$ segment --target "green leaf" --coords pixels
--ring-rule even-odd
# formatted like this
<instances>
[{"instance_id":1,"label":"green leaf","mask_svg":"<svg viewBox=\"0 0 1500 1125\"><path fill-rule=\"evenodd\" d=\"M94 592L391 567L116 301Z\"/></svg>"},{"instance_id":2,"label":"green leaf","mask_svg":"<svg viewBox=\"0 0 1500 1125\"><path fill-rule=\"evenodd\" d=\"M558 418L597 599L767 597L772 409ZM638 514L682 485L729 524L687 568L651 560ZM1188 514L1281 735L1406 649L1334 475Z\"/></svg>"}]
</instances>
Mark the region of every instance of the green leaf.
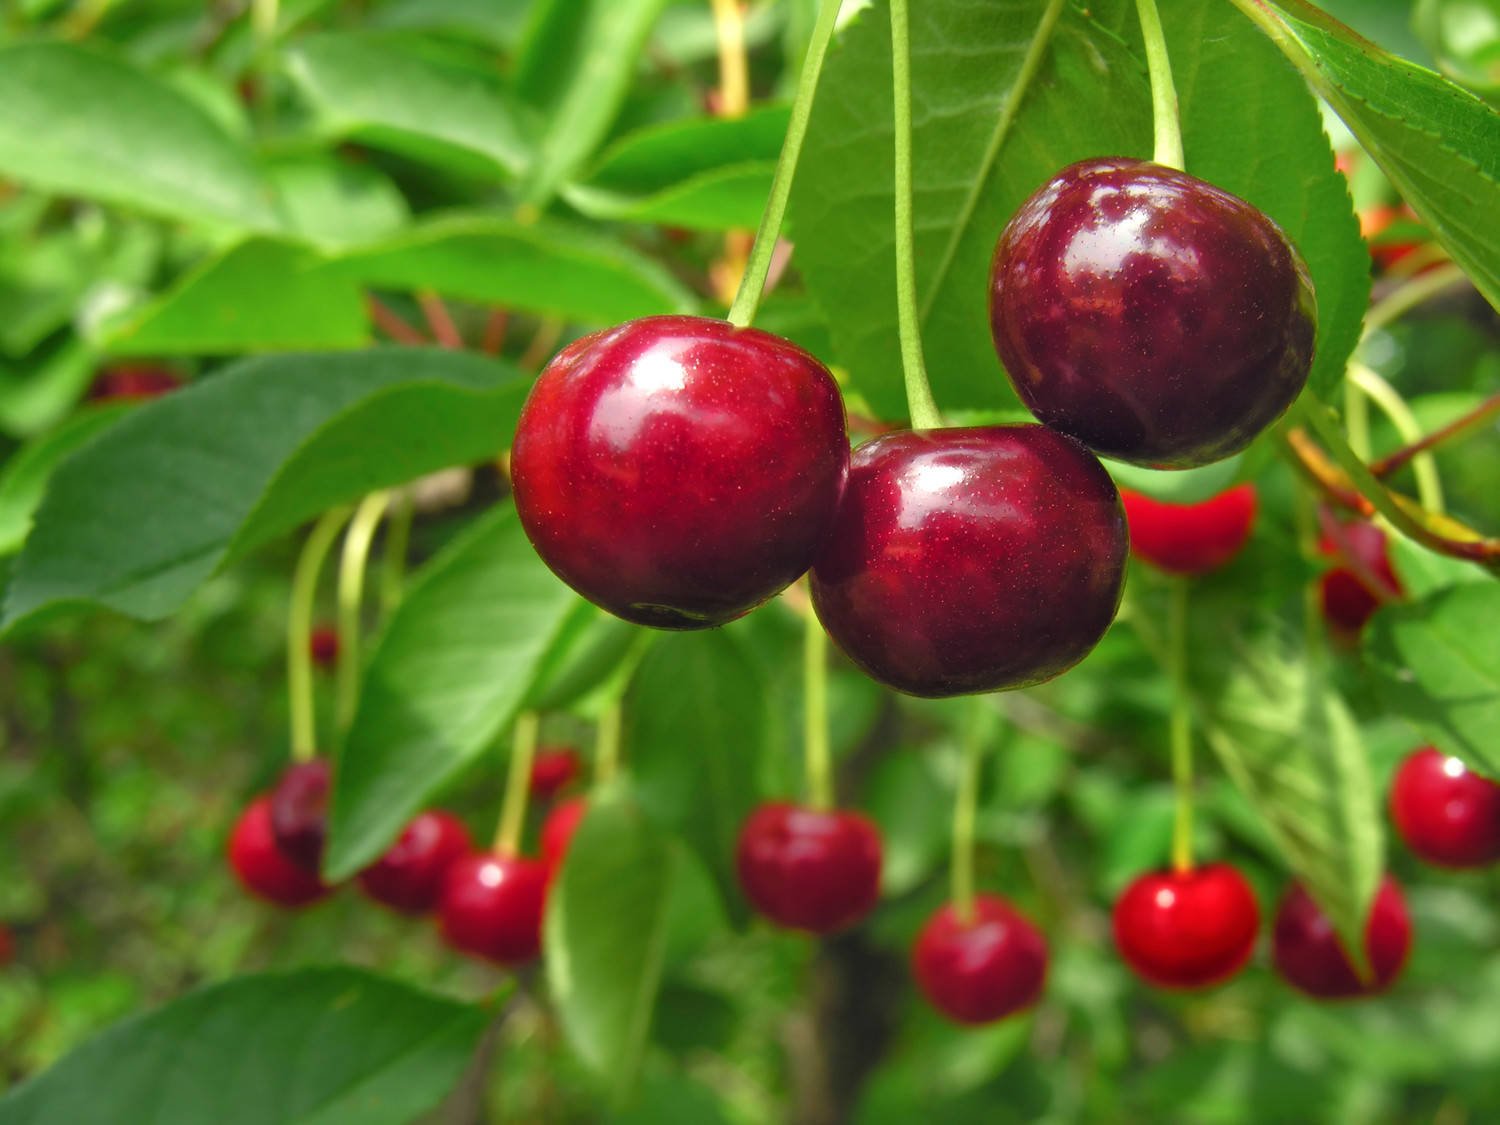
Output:
<instances>
[{"instance_id":1,"label":"green leaf","mask_svg":"<svg viewBox=\"0 0 1500 1125\"><path fill-rule=\"evenodd\" d=\"M1387 606L1372 618L1365 644L1371 670L1378 676L1381 701L1412 723L1443 752L1459 756L1491 776L1500 779L1500 748L1495 737L1500 728L1500 585L1492 581L1454 586L1409 603Z\"/></svg>"},{"instance_id":2,"label":"green leaf","mask_svg":"<svg viewBox=\"0 0 1500 1125\"><path fill-rule=\"evenodd\" d=\"M529 129L523 114L494 76L423 54L395 36L349 32L305 37L285 53L286 72L318 113L324 129L331 136L350 138L477 177L512 179L519 175L531 160Z\"/></svg>"},{"instance_id":3,"label":"green leaf","mask_svg":"<svg viewBox=\"0 0 1500 1125\"><path fill-rule=\"evenodd\" d=\"M598 324L609 324L649 314L694 311L698 305L692 294L663 267L602 234L549 221L528 224L483 215L452 215L418 225L389 239L345 256L328 267L335 273L368 284L401 289L428 287L442 294Z\"/></svg>"},{"instance_id":4,"label":"green leaf","mask_svg":"<svg viewBox=\"0 0 1500 1125\"><path fill-rule=\"evenodd\" d=\"M8 590L6 625L58 603L90 602L149 620L179 608L196 586L229 561L333 505L450 465L475 462L505 447L529 384L509 367L480 357L437 349L386 348L321 356L285 355L248 360L139 407L57 469Z\"/></svg>"},{"instance_id":5,"label":"green leaf","mask_svg":"<svg viewBox=\"0 0 1500 1125\"><path fill-rule=\"evenodd\" d=\"M1226 683L1210 698L1198 700L1205 723L1205 736L1233 781L1262 819L1288 864L1332 920L1350 950L1362 951L1365 922L1382 872L1382 825L1379 801L1358 728L1348 708L1316 663L1263 650L1245 651L1231 669Z\"/></svg>"},{"instance_id":6,"label":"green leaf","mask_svg":"<svg viewBox=\"0 0 1500 1125\"><path fill-rule=\"evenodd\" d=\"M1433 72L1382 50L1303 0L1257 0L1250 11L1266 32L1335 110L1396 187L1493 306L1500 309L1500 231L1494 220L1500 212L1500 113L1479 98Z\"/></svg>"},{"instance_id":7,"label":"green leaf","mask_svg":"<svg viewBox=\"0 0 1500 1125\"><path fill-rule=\"evenodd\" d=\"M576 624L539 676L527 707L544 712L575 707L622 671L627 660L633 661L635 652L650 640L649 632L584 602Z\"/></svg>"},{"instance_id":8,"label":"green leaf","mask_svg":"<svg viewBox=\"0 0 1500 1125\"><path fill-rule=\"evenodd\" d=\"M540 0L533 7L517 67L517 90L543 112L546 127L523 191L526 201L539 208L549 202L558 187L580 169L602 142L620 110L635 74L646 38L667 0Z\"/></svg>"},{"instance_id":9,"label":"green leaf","mask_svg":"<svg viewBox=\"0 0 1500 1125\"><path fill-rule=\"evenodd\" d=\"M682 860L639 809L617 797L593 800L570 843L567 859L549 895L544 930L545 961L551 993L570 1043L589 1067L604 1077L616 1103L625 1099L635 1082L644 1054L668 948L673 888Z\"/></svg>"},{"instance_id":10,"label":"green leaf","mask_svg":"<svg viewBox=\"0 0 1500 1125\"><path fill-rule=\"evenodd\" d=\"M146 356L224 354L277 350L354 348L369 342L369 332L361 291L350 278L324 268L321 260L308 249L258 237L229 248L180 278L169 291L119 322L106 326L104 345L114 354Z\"/></svg>"},{"instance_id":11,"label":"green leaf","mask_svg":"<svg viewBox=\"0 0 1500 1125\"><path fill-rule=\"evenodd\" d=\"M282 157L268 164L265 172L277 193L291 231L313 245L327 250L356 245L386 236L405 225L410 217L406 201L390 178L369 164L349 162L322 153Z\"/></svg>"},{"instance_id":12,"label":"green leaf","mask_svg":"<svg viewBox=\"0 0 1500 1125\"><path fill-rule=\"evenodd\" d=\"M436 789L488 747L513 720L581 602L544 566L527 540L512 507L504 505L489 513L425 568L387 624L364 677L357 714L340 753L330 817L330 840L323 867L330 880L345 879L376 858Z\"/></svg>"},{"instance_id":13,"label":"green leaf","mask_svg":"<svg viewBox=\"0 0 1500 1125\"><path fill-rule=\"evenodd\" d=\"M16 436L27 437L43 432L60 423L87 390L95 376L97 359L95 351L75 337L64 339L57 348L27 361L25 367L14 369L0 368L0 430Z\"/></svg>"},{"instance_id":14,"label":"green leaf","mask_svg":"<svg viewBox=\"0 0 1500 1125\"><path fill-rule=\"evenodd\" d=\"M572 206L595 219L650 222L707 230L755 229L768 196L773 172L788 122L787 108L769 105L738 119L706 118L650 127L630 134L610 148L582 181L564 187L563 196Z\"/></svg>"},{"instance_id":15,"label":"green leaf","mask_svg":"<svg viewBox=\"0 0 1500 1125\"><path fill-rule=\"evenodd\" d=\"M759 762L770 740L770 723L765 685L757 668L733 637L718 630L662 636L643 660L625 700L625 745L636 794L648 813L679 835L696 851L716 881L731 916L742 920L744 913L734 872L734 851L740 827L756 801Z\"/></svg>"},{"instance_id":16,"label":"green leaf","mask_svg":"<svg viewBox=\"0 0 1500 1125\"><path fill-rule=\"evenodd\" d=\"M360 970L329 968L243 977L195 991L147 1015L132 1018L93 1038L46 1072L0 1100L0 1116L10 1125L82 1125L87 1122L130 1122L145 1125L329 1125L402 1125L438 1103L462 1074L488 1020L483 1010L426 994Z\"/></svg>"},{"instance_id":17,"label":"green leaf","mask_svg":"<svg viewBox=\"0 0 1500 1125\"><path fill-rule=\"evenodd\" d=\"M68 455L114 423L128 406L121 404L100 407L82 412L71 418L56 430L29 443L7 461L0 472L0 555L8 555L19 549L29 533L33 514L41 501L48 481L56 467Z\"/></svg>"},{"instance_id":18,"label":"green leaf","mask_svg":"<svg viewBox=\"0 0 1500 1125\"><path fill-rule=\"evenodd\" d=\"M249 153L229 137L200 107L171 87L121 61L90 49L64 43L31 42L0 47L0 174L50 190L115 203L171 218L206 220L254 230L273 230L278 224L268 188L257 173Z\"/></svg>"}]
</instances>

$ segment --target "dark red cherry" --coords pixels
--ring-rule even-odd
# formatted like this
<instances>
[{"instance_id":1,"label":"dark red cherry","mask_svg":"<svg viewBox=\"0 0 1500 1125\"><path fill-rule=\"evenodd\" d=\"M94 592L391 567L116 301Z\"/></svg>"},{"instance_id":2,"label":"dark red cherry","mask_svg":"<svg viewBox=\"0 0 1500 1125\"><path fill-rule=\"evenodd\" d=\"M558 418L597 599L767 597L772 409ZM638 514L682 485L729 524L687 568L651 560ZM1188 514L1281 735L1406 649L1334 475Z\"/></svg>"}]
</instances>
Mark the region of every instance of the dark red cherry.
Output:
<instances>
[{"instance_id":1,"label":"dark red cherry","mask_svg":"<svg viewBox=\"0 0 1500 1125\"><path fill-rule=\"evenodd\" d=\"M1141 875L1129 885L1113 907L1113 929L1116 946L1126 963L1143 979L1160 987L1190 989L1221 983L1241 970L1254 948L1259 926L1259 911L1255 895L1243 875L1228 864L1216 863L1186 871L1165 870Z\"/></svg>"},{"instance_id":2,"label":"dark red cherry","mask_svg":"<svg viewBox=\"0 0 1500 1125\"><path fill-rule=\"evenodd\" d=\"M1460 758L1444 755L1429 745L1412 752L1400 766L1393 781L1389 798L1391 815L1403 840L1415 855L1429 863L1452 868L1483 867L1500 860L1500 784L1469 770Z\"/></svg>"},{"instance_id":3,"label":"dark red cherry","mask_svg":"<svg viewBox=\"0 0 1500 1125\"><path fill-rule=\"evenodd\" d=\"M182 386L183 380L179 375L165 368L148 365L122 365L100 372L90 389L89 397L100 402L142 401L168 393Z\"/></svg>"},{"instance_id":4,"label":"dark red cherry","mask_svg":"<svg viewBox=\"0 0 1500 1125\"><path fill-rule=\"evenodd\" d=\"M14 936L9 928L3 924L0 924L0 968L5 968L13 962L16 952Z\"/></svg>"},{"instance_id":5,"label":"dark red cherry","mask_svg":"<svg viewBox=\"0 0 1500 1125\"><path fill-rule=\"evenodd\" d=\"M227 853L231 869L241 884L253 894L275 905L287 907L300 907L321 899L331 891L316 874L312 874L290 861L277 846L270 822L270 799L267 794L254 799L236 822L228 842Z\"/></svg>"},{"instance_id":6,"label":"dark red cherry","mask_svg":"<svg viewBox=\"0 0 1500 1125\"><path fill-rule=\"evenodd\" d=\"M439 922L442 935L452 948L503 965L516 966L534 959L540 951L542 923L549 869L537 859L491 853L476 853L457 860L448 868L439 905Z\"/></svg>"},{"instance_id":7,"label":"dark red cherry","mask_svg":"<svg viewBox=\"0 0 1500 1125\"><path fill-rule=\"evenodd\" d=\"M1354 640L1379 606L1404 595L1404 589L1391 564L1385 534L1372 523L1358 521L1342 525L1337 538L1325 531L1319 542L1319 552L1340 562L1320 577L1320 602L1324 616L1334 633L1348 640ZM1360 565L1349 566L1351 560Z\"/></svg>"},{"instance_id":8,"label":"dark red cherry","mask_svg":"<svg viewBox=\"0 0 1500 1125\"><path fill-rule=\"evenodd\" d=\"M1121 496L1128 523L1131 551L1137 557L1165 572L1190 576L1206 574L1227 564L1238 554L1250 537L1257 511L1257 495L1253 484L1243 484L1199 503L1181 504L1161 501L1121 488Z\"/></svg>"},{"instance_id":9,"label":"dark red cherry","mask_svg":"<svg viewBox=\"0 0 1500 1125\"><path fill-rule=\"evenodd\" d=\"M587 811L587 800L581 796L559 802L548 814L540 831L540 848L544 864L553 872L562 863L577 827Z\"/></svg>"},{"instance_id":10,"label":"dark red cherry","mask_svg":"<svg viewBox=\"0 0 1500 1125\"><path fill-rule=\"evenodd\" d=\"M462 821L450 813L440 810L423 812L410 821L395 842L377 862L359 874L359 883L367 895L401 913L419 916L434 909L441 895L447 868L472 851L471 839Z\"/></svg>"},{"instance_id":11,"label":"dark red cherry","mask_svg":"<svg viewBox=\"0 0 1500 1125\"><path fill-rule=\"evenodd\" d=\"M737 847L737 869L742 888L755 909L780 926L826 935L856 924L870 912L879 900L882 857L881 840L877 826L862 814L847 810L820 810L783 803L767 803L754 810L741 829Z\"/></svg>"},{"instance_id":12,"label":"dark red cherry","mask_svg":"<svg viewBox=\"0 0 1500 1125\"><path fill-rule=\"evenodd\" d=\"M938 1011L961 1024L979 1024L997 1020L1035 1005L1044 987L1049 955L1043 935L1002 897L984 894L976 896L974 918L967 923L960 921L952 904L943 905L921 929L912 952L912 970L921 990Z\"/></svg>"},{"instance_id":13,"label":"dark red cherry","mask_svg":"<svg viewBox=\"0 0 1500 1125\"><path fill-rule=\"evenodd\" d=\"M818 617L838 646L870 676L905 693L932 697L1024 687L1052 678L1085 657L1107 629L1119 604L1127 549L1126 525L1115 486L1098 461L1077 442L1042 425L1029 425L899 432L874 439L857 449L832 533L812 572L811 592Z\"/></svg>"},{"instance_id":14,"label":"dark red cherry","mask_svg":"<svg viewBox=\"0 0 1500 1125\"><path fill-rule=\"evenodd\" d=\"M530 779L530 792L532 796L542 800L549 800L573 783L580 775L582 768L582 758L575 748L569 746L539 747L534 757Z\"/></svg>"},{"instance_id":15,"label":"dark red cherry","mask_svg":"<svg viewBox=\"0 0 1500 1125\"><path fill-rule=\"evenodd\" d=\"M519 418L511 460L515 498L522 525L542 559L569 585L602 608L639 624L676 629L716 626L740 616L777 593L806 571L828 531L848 470L848 448L842 399L828 370L813 356L780 337L707 318L668 316L639 319L577 341L558 354L539 377Z\"/></svg>"},{"instance_id":16,"label":"dark red cherry","mask_svg":"<svg viewBox=\"0 0 1500 1125\"><path fill-rule=\"evenodd\" d=\"M330 624L323 624L314 627L309 633L309 649L311 660L317 667L328 669L336 665L340 649L340 640L337 628Z\"/></svg>"},{"instance_id":17,"label":"dark red cherry","mask_svg":"<svg viewBox=\"0 0 1500 1125\"><path fill-rule=\"evenodd\" d=\"M1300 884L1292 884L1281 901L1273 926L1273 960L1278 973L1292 986L1312 997L1330 999L1371 995L1384 991L1398 976L1405 963L1411 944L1412 930L1404 899L1396 882L1387 875L1375 896L1365 930L1365 949L1374 979L1362 982L1328 918Z\"/></svg>"},{"instance_id":18,"label":"dark red cherry","mask_svg":"<svg viewBox=\"0 0 1500 1125\"><path fill-rule=\"evenodd\" d=\"M1313 356L1316 310L1311 280L1299 256L1276 224L1254 206L1202 180L1150 162L1114 157L1082 161L1065 168L1024 202L998 239L990 279L991 326L997 350L1017 393L1038 418L1107 456L1146 465L1181 468L1216 462L1242 449L1288 408L1305 384Z\"/></svg>"},{"instance_id":19,"label":"dark red cherry","mask_svg":"<svg viewBox=\"0 0 1500 1125\"><path fill-rule=\"evenodd\" d=\"M270 795L270 822L279 850L292 862L306 871L316 874L319 870L326 839L327 806L331 784L331 768L324 758L293 764L285 771Z\"/></svg>"}]
</instances>

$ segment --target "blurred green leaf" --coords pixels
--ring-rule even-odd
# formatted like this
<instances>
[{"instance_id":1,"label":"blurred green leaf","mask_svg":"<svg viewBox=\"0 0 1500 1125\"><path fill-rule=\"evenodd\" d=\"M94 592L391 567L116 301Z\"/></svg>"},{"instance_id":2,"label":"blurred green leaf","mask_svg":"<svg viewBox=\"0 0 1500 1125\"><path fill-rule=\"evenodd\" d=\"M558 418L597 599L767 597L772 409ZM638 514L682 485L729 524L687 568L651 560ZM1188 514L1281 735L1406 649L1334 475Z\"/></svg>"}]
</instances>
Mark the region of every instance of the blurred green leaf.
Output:
<instances>
[{"instance_id":1,"label":"blurred green leaf","mask_svg":"<svg viewBox=\"0 0 1500 1125\"><path fill-rule=\"evenodd\" d=\"M59 424L88 389L95 375L96 356L94 350L75 338L67 338L55 348L30 357L23 367L0 366L0 430L21 437L29 437Z\"/></svg>"},{"instance_id":2,"label":"blurred green leaf","mask_svg":"<svg viewBox=\"0 0 1500 1125\"><path fill-rule=\"evenodd\" d=\"M386 236L405 225L410 218L407 203L391 179L372 166L318 154L281 157L266 164L266 174L278 196L290 230L313 245L327 249L356 245Z\"/></svg>"},{"instance_id":3,"label":"blurred green leaf","mask_svg":"<svg viewBox=\"0 0 1500 1125\"><path fill-rule=\"evenodd\" d=\"M438 1102L461 1075L486 1023L485 1012L353 969L332 968L242 978L196 991L150 1014L125 1021L85 1044L45 1074L0 1100L0 1117L15 1125L75 1125L105 1121L192 1125L213 1121L228 1125L402 1124Z\"/></svg>"},{"instance_id":4,"label":"blurred green leaf","mask_svg":"<svg viewBox=\"0 0 1500 1125\"><path fill-rule=\"evenodd\" d=\"M33 514L41 501L49 478L59 462L116 421L126 406L122 404L98 407L75 415L57 429L31 442L3 464L0 474L0 555L12 554L21 547L30 529Z\"/></svg>"}]
</instances>

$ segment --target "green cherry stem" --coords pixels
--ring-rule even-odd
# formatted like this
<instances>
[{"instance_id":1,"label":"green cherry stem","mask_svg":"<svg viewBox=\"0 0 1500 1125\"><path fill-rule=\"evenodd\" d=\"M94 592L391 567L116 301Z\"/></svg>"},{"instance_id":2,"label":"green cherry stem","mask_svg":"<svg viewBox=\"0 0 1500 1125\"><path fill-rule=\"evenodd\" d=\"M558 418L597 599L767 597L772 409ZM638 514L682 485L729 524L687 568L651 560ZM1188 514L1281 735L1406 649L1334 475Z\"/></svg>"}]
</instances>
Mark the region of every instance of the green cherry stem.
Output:
<instances>
[{"instance_id":1,"label":"green cherry stem","mask_svg":"<svg viewBox=\"0 0 1500 1125\"><path fill-rule=\"evenodd\" d=\"M316 731L310 637L317 583L325 560L333 542L349 515L349 507L341 507L327 511L318 521L309 534L294 569L288 616L287 651L291 749L293 761L310 761L316 755Z\"/></svg>"},{"instance_id":2,"label":"green cherry stem","mask_svg":"<svg viewBox=\"0 0 1500 1125\"><path fill-rule=\"evenodd\" d=\"M1188 584L1187 578L1175 577L1170 580L1168 623L1168 652L1172 697L1170 717L1170 743L1175 802L1172 859L1173 869L1180 873L1191 871L1193 866L1193 775L1191 717L1186 671Z\"/></svg>"},{"instance_id":3,"label":"green cherry stem","mask_svg":"<svg viewBox=\"0 0 1500 1125\"><path fill-rule=\"evenodd\" d=\"M1366 340L1376 331L1386 327L1406 313L1441 292L1468 281L1467 276L1459 266L1449 263L1403 283L1370 307L1365 316L1361 341Z\"/></svg>"},{"instance_id":4,"label":"green cherry stem","mask_svg":"<svg viewBox=\"0 0 1500 1125\"><path fill-rule=\"evenodd\" d=\"M1395 387L1374 370L1357 361L1350 364L1347 375L1350 385L1358 389L1360 396L1376 403L1393 424L1404 443L1413 444L1423 437L1422 427L1404 398ZM1430 452L1423 452L1413 456L1412 465L1420 504L1431 513L1442 515L1445 510L1445 502L1436 460ZM1351 439L1351 446L1362 461L1370 461L1368 445L1364 453Z\"/></svg>"},{"instance_id":5,"label":"green cherry stem","mask_svg":"<svg viewBox=\"0 0 1500 1125\"><path fill-rule=\"evenodd\" d=\"M353 720L358 700L359 677L361 670L361 612L368 558L374 535L389 502L389 492L379 491L367 495L357 508L345 536L338 577L338 630L340 654L336 669L336 717L339 731L347 731Z\"/></svg>"},{"instance_id":6,"label":"green cherry stem","mask_svg":"<svg viewBox=\"0 0 1500 1125\"><path fill-rule=\"evenodd\" d=\"M975 844L978 794L984 747L984 734L987 726L984 697L976 696L969 701L970 711L969 720L965 725L962 746L962 764L955 800L952 832L951 897L954 911L961 925L973 923L975 916Z\"/></svg>"},{"instance_id":7,"label":"green cherry stem","mask_svg":"<svg viewBox=\"0 0 1500 1125\"><path fill-rule=\"evenodd\" d=\"M772 258L783 225L788 199L809 121L822 66L835 28L841 0L823 0L814 26L791 109L788 129L773 177L770 193L736 296L727 316L729 323L741 328L749 326L757 313L768 277Z\"/></svg>"},{"instance_id":8,"label":"green cherry stem","mask_svg":"<svg viewBox=\"0 0 1500 1125\"><path fill-rule=\"evenodd\" d=\"M379 592L380 607L383 615L391 614L400 602L404 586L407 557L414 514L414 499L409 489L403 489L394 495L386 529L386 534L382 557Z\"/></svg>"},{"instance_id":9,"label":"green cherry stem","mask_svg":"<svg viewBox=\"0 0 1500 1125\"><path fill-rule=\"evenodd\" d=\"M493 848L494 852L503 856L518 856L530 786L532 767L538 736L539 718L536 712L520 713L515 722L511 755L501 813Z\"/></svg>"},{"instance_id":10,"label":"green cherry stem","mask_svg":"<svg viewBox=\"0 0 1500 1125\"><path fill-rule=\"evenodd\" d=\"M594 787L599 790L607 787L618 774L620 756L623 710L623 700L617 696L603 710L599 718L596 731L595 750Z\"/></svg>"},{"instance_id":11,"label":"green cherry stem","mask_svg":"<svg viewBox=\"0 0 1500 1125\"><path fill-rule=\"evenodd\" d=\"M1137 0L1138 16L1143 36L1149 74L1153 109L1154 137L1153 159L1155 163L1182 171L1185 167L1178 104L1165 38L1155 0Z\"/></svg>"},{"instance_id":12,"label":"green cherry stem","mask_svg":"<svg viewBox=\"0 0 1500 1125\"><path fill-rule=\"evenodd\" d=\"M906 394L912 427L919 430L941 427L942 420L931 390L923 359L915 275L913 180L912 175L912 128L909 17L907 0L891 0L892 64L894 103L894 232L898 325Z\"/></svg>"},{"instance_id":13,"label":"green cherry stem","mask_svg":"<svg viewBox=\"0 0 1500 1125\"><path fill-rule=\"evenodd\" d=\"M806 616L804 636L804 751L808 800L815 810L830 810L834 805L834 792L829 731L827 687L827 635L810 606Z\"/></svg>"}]
</instances>

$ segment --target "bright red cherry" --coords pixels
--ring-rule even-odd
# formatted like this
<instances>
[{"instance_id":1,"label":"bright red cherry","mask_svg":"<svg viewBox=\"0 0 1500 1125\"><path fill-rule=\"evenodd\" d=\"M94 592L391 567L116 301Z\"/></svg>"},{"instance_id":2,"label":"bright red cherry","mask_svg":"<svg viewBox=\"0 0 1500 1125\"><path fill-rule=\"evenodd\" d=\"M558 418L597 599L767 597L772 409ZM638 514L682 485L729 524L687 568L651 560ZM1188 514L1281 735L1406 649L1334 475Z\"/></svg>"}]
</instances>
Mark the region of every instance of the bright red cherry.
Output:
<instances>
[{"instance_id":1,"label":"bright red cherry","mask_svg":"<svg viewBox=\"0 0 1500 1125\"><path fill-rule=\"evenodd\" d=\"M331 782L331 768L326 759L320 758L294 764L285 771L270 795L270 822L279 850L293 863L314 875L319 871L326 838L327 807Z\"/></svg>"},{"instance_id":2,"label":"bright red cherry","mask_svg":"<svg viewBox=\"0 0 1500 1125\"><path fill-rule=\"evenodd\" d=\"M806 571L827 533L848 472L848 445L842 399L828 370L813 356L780 337L707 318L668 316L637 320L581 339L560 352L540 375L520 415L511 460L515 499L522 524L539 555L563 580L588 599L626 620L661 628L688 629L724 624L763 603Z\"/></svg>"},{"instance_id":3,"label":"bright red cherry","mask_svg":"<svg viewBox=\"0 0 1500 1125\"><path fill-rule=\"evenodd\" d=\"M549 869L537 859L480 852L460 859L448 868L439 905L439 921L442 934L451 947L501 965L516 966L534 959L540 951L542 923Z\"/></svg>"},{"instance_id":4,"label":"bright red cherry","mask_svg":"<svg viewBox=\"0 0 1500 1125\"><path fill-rule=\"evenodd\" d=\"M1361 564L1362 573L1347 565L1336 565L1320 577L1320 601L1325 618L1335 633L1347 639L1356 638L1368 620L1381 604L1404 595L1404 589L1391 564L1384 533L1372 523L1360 521L1342 525L1340 533L1347 547L1326 532L1320 539L1319 552L1346 563L1351 559Z\"/></svg>"},{"instance_id":5,"label":"bright red cherry","mask_svg":"<svg viewBox=\"0 0 1500 1125\"><path fill-rule=\"evenodd\" d=\"M1411 752L1397 771L1389 795L1391 815L1403 840L1415 855L1429 863L1450 868L1483 867L1500 860L1500 784L1469 770L1460 758L1444 755L1429 745Z\"/></svg>"},{"instance_id":6,"label":"bright red cherry","mask_svg":"<svg viewBox=\"0 0 1500 1125\"><path fill-rule=\"evenodd\" d=\"M337 628L330 624L322 624L313 628L309 635L309 650L312 661L319 668L329 669L336 665L340 649L340 640Z\"/></svg>"},{"instance_id":7,"label":"bright red cherry","mask_svg":"<svg viewBox=\"0 0 1500 1125\"><path fill-rule=\"evenodd\" d=\"M236 823L228 842L227 852L231 869L239 881L248 891L273 904L285 907L301 907L325 897L331 890L319 877L291 862L277 846L271 825L269 795L262 795L253 800Z\"/></svg>"},{"instance_id":8,"label":"bright red cherry","mask_svg":"<svg viewBox=\"0 0 1500 1125\"><path fill-rule=\"evenodd\" d=\"M1064 169L1023 203L998 240L991 271L990 304L994 342L1016 392L1038 418L1106 456L1158 467L1186 468L1223 459L1242 449L1289 407L1306 382L1313 354L1317 310L1311 280L1298 254L1275 223L1246 201L1187 174L1141 160L1113 157L1081 161Z\"/></svg>"},{"instance_id":9,"label":"bright red cherry","mask_svg":"<svg viewBox=\"0 0 1500 1125\"><path fill-rule=\"evenodd\" d=\"M539 747L534 757L530 779L530 792L533 797L548 801L579 778L582 768L582 758L575 748L569 746Z\"/></svg>"},{"instance_id":10,"label":"bright red cherry","mask_svg":"<svg viewBox=\"0 0 1500 1125\"><path fill-rule=\"evenodd\" d=\"M737 868L741 886L755 909L778 925L820 934L832 933L856 924L870 912L879 900L882 850L878 827L866 817L850 810L820 810L783 803L767 803L754 810L741 829L737 847Z\"/></svg>"},{"instance_id":11,"label":"bright red cherry","mask_svg":"<svg viewBox=\"0 0 1500 1125\"><path fill-rule=\"evenodd\" d=\"M1313 997L1327 999L1373 995L1387 989L1403 968L1411 945L1412 931L1405 901L1396 882L1387 875L1375 896L1365 930L1365 949L1374 977L1369 983L1361 980L1343 947L1330 920L1300 884L1293 883L1281 901L1273 926L1273 958L1277 971L1290 985Z\"/></svg>"},{"instance_id":12,"label":"bright red cherry","mask_svg":"<svg viewBox=\"0 0 1500 1125\"><path fill-rule=\"evenodd\" d=\"M982 894L975 897L973 921L961 922L952 904L945 904L931 917L918 936L912 952L912 970L923 993L941 1013L963 1024L979 1024L997 1020L1035 1005L1044 987L1049 954L1043 935L1002 897Z\"/></svg>"},{"instance_id":13,"label":"bright red cherry","mask_svg":"<svg viewBox=\"0 0 1500 1125\"><path fill-rule=\"evenodd\" d=\"M1128 523L1132 554L1161 570L1178 575L1200 576L1228 564L1241 550L1250 537L1257 513L1257 495L1254 485L1245 483L1199 503L1181 504L1161 501L1121 488L1121 496Z\"/></svg>"},{"instance_id":14,"label":"bright red cherry","mask_svg":"<svg viewBox=\"0 0 1500 1125\"><path fill-rule=\"evenodd\" d=\"M571 843L572 838L588 808L586 798L576 797L558 803L548 814L540 831L540 848L544 864L553 872L561 864Z\"/></svg>"},{"instance_id":15,"label":"bright red cherry","mask_svg":"<svg viewBox=\"0 0 1500 1125\"><path fill-rule=\"evenodd\" d=\"M462 821L450 813L439 810L422 812L407 824L396 841L376 863L367 868L358 876L361 887L371 898L405 914L421 915L434 909L440 897L448 867L473 851L471 839Z\"/></svg>"},{"instance_id":16,"label":"bright red cherry","mask_svg":"<svg viewBox=\"0 0 1500 1125\"><path fill-rule=\"evenodd\" d=\"M142 401L168 393L182 386L183 380L175 373L165 368L148 365L120 365L100 372L90 389L89 396L96 401L105 402Z\"/></svg>"},{"instance_id":17,"label":"bright red cherry","mask_svg":"<svg viewBox=\"0 0 1500 1125\"><path fill-rule=\"evenodd\" d=\"M1259 926L1259 910L1253 891L1243 875L1228 864L1218 863L1183 871L1168 870L1148 873L1134 880L1116 902L1113 913L1114 940L1123 959L1141 978L1160 987L1190 989L1221 983L1241 970L1254 948Z\"/></svg>"},{"instance_id":18,"label":"bright red cherry","mask_svg":"<svg viewBox=\"0 0 1500 1125\"><path fill-rule=\"evenodd\" d=\"M812 595L818 618L841 649L871 677L911 695L934 697L1023 687L1051 679L1082 659L1104 635L1119 605L1127 550L1127 530L1115 485L1097 460L1077 442L1042 425L1029 425L899 432L874 439L857 449L832 533L812 572Z\"/></svg>"}]
</instances>

